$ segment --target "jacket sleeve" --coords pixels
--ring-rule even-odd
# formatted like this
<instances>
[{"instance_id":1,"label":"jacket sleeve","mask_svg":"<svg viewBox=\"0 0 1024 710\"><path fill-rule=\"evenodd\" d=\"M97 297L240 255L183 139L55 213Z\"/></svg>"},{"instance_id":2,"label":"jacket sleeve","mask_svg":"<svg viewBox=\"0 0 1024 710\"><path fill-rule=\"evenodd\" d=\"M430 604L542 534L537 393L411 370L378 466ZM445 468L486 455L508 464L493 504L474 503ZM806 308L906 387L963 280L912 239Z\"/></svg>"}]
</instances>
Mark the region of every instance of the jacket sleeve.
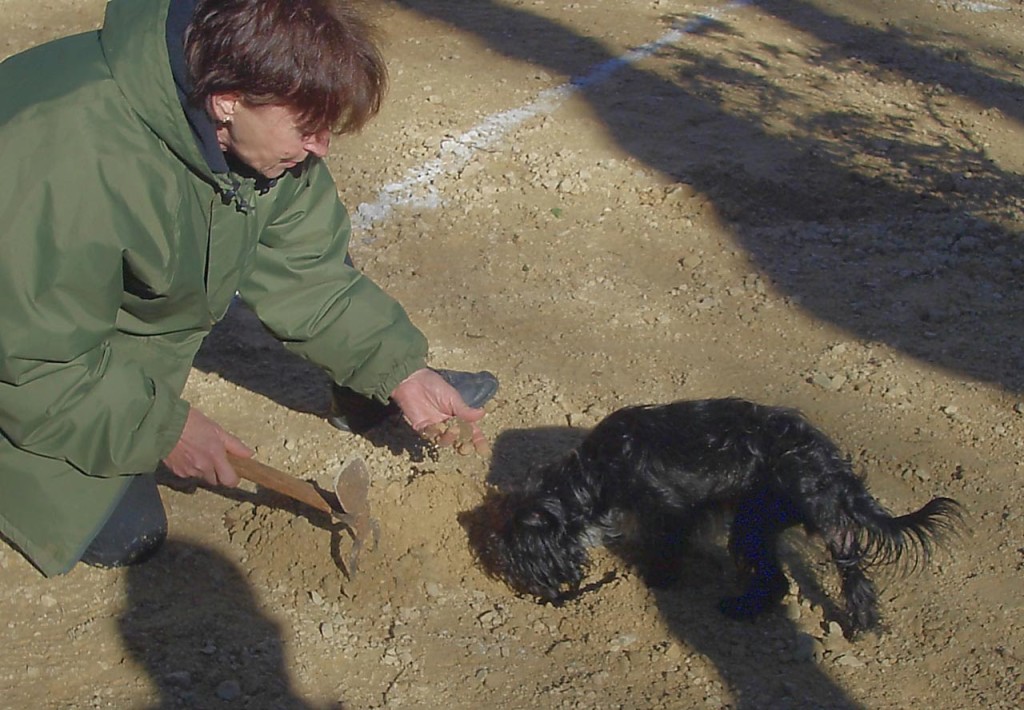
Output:
<instances>
[{"instance_id":1,"label":"jacket sleeve","mask_svg":"<svg viewBox=\"0 0 1024 710\"><path fill-rule=\"evenodd\" d=\"M131 337L119 332L116 326L123 289L121 240L126 232L138 232L144 228L103 185L103 177L92 167L82 168L73 146L56 131L41 135L27 129L19 133L7 126L0 140L0 159L9 166L47 165L47 171L41 175L11 167L0 189L0 404L0 432L12 445L35 455L64 461L88 475L107 476L152 471L178 440L189 407L179 396L180 392L144 366Z\"/></svg>"},{"instance_id":2,"label":"jacket sleeve","mask_svg":"<svg viewBox=\"0 0 1024 710\"><path fill-rule=\"evenodd\" d=\"M313 160L300 179L286 179L273 189L282 191L274 198L278 208L261 234L252 273L242 282L239 293L269 330L290 349L325 369L336 382L380 401L386 401L395 387L411 373L425 366L428 348L425 336L413 325L401 305L360 272L345 263L350 235L350 219L338 196L335 184L322 160Z\"/></svg>"}]
</instances>

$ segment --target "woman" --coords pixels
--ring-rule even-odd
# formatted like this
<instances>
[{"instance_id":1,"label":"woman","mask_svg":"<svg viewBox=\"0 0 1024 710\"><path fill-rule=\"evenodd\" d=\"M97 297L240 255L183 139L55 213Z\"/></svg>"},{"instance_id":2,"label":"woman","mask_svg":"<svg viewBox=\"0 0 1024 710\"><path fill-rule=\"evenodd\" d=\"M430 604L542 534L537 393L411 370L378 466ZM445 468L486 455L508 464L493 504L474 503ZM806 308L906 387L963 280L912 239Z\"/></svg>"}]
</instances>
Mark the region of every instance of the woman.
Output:
<instances>
[{"instance_id":1,"label":"woman","mask_svg":"<svg viewBox=\"0 0 1024 710\"><path fill-rule=\"evenodd\" d=\"M226 455L251 456L246 445L180 398L194 355L213 324L224 315L236 292L286 347L325 368L339 388L398 407L412 427L450 445L456 429L443 423L454 417L470 423L477 450L485 450L478 408L498 386L488 373L439 373L426 367L427 342L399 304L346 262L350 223L324 162L332 131L355 131L377 112L385 86L386 71L367 26L342 3L325 0L111 0L101 30L58 40L9 58L0 67L0 158L5 166L0 202L0 433L0 531L47 575L64 573L79 560L112 567L145 559L166 537L166 520L152 473L161 460L176 475L232 487L239 481Z\"/></svg>"}]
</instances>

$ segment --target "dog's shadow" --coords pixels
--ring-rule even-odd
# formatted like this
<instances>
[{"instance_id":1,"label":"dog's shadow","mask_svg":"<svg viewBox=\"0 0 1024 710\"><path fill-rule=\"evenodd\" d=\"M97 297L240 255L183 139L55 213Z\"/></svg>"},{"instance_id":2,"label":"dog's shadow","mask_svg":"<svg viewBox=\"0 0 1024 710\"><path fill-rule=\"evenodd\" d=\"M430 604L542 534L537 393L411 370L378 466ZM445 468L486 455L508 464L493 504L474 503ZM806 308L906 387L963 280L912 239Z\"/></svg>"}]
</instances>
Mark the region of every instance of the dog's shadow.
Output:
<instances>
[{"instance_id":1,"label":"dog's shadow","mask_svg":"<svg viewBox=\"0 0 1024 710\"><path fill-rule=\"evenodd\" d=\"M810 634L803 630L779 606L749 622L731 619L717 611L720 598L740 592L740 580L725 545L727 519L720 517L701 521L693 530L693 539L679 560L685 573L676 583L651 590L667 630L682 646L713 662L736 709L810 707L859 708L820 668L821 650ZM504 431L496 440L487 483L499 492L516 488L517 482L533 467L559 460L578 445L589 431L562 426ZM814 560L813 545L796 532L785 535L780 555L802 598L822 607L826 619L838 617L838 609L821 587L818 566L829 569ZM493 512L487 501L458 517L479 560ZM607 554L615 569L625 573L634 569L635 557L629 547L615 547L594 553L595 562ZM596 565L582 586L582 599L601 594L600 589L611 577L599 578ZM565 602L564 613L570 615L579 598Z\"/></svg>"}]
</instances>

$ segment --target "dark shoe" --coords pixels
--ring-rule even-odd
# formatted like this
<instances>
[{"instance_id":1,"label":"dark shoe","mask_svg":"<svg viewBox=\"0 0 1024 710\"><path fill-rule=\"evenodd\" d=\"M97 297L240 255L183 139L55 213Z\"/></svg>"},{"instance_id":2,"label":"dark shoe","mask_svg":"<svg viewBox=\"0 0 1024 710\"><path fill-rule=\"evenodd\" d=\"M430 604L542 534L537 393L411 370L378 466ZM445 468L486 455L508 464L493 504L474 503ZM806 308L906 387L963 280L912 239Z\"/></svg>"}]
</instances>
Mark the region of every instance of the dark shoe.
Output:
<instances>
[{"instance_id":1,"label":"dark shoe","mask_svg":"<svg viewBox=\"0 0 1024 710\"><path fill-rule=\"evenodd\" d=\"M94 567L115 568L142 563L151 557L164 543L168 530L166 515L153 473L133 477L120 501L107 521L82 555L81 562Z\"/></svg>"},{"instance_id":2,"label":"dark shoe","mask_svg":"<svg viewBox=\"0 0 1024 710\"><path fill-rule=\"evenodd\" d=\"M336 428L342 431L358 434L363 434L377 426L392 415L398 413L398 406L392 402L384 404L360 394L349 388L333 384L331 406L327 421Z\"/></svg>"},{"instance_id":3,"label":"dark shoe","mask_svg":"<svg viewBox=\"0 0 1024 710\"><path fill-rule=\"evenodd\" d=\"M331 411L327 418L328 422L341 431L362 434L379 425L390 416L399 412L397 405L392 401L385 405L364 396L348 388L334 384L332 388L332 400ZM473 373L449 370L435 369L435 371L459 393L466 405L472 408L479 408L492 399L499 387L499 381L494 375L486 371Z\"/></svg>"},{"instance_id":4,"label":"dark shoe","mask_svg":"<svg viewBox=\"0 0 1024 710\"><path fill-rule=\"evenodd\" d=\"M487 371L482 371L473 373L457 371L436 369L435 371L450 385L457 391L464 402L469 407L477 409L482 407L493 398L499 388L499 381L493 374Z\"/></svg>"}]
</instances>

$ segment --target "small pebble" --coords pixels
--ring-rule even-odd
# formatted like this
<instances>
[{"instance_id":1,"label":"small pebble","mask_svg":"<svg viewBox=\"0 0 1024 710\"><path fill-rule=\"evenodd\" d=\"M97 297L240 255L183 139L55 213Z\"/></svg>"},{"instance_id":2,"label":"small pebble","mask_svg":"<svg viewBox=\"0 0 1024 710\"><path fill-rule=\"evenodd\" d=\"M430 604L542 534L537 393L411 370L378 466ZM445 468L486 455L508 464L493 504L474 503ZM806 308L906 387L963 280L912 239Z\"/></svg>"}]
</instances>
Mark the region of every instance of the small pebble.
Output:
<instances>
[{"instance_id":1,"label":"small pebble","mask_svg":"<svg viewBox=\"0 0 1024 710\"><path fill-rule=\"evenodd\" d=\"M636 643L638 639L636 634L628 633L626 634L622 634L611 640L608 645L608 650L613 651L620 651Z\"/></svg>"},{"instance_id":2,"label":"small pebble","mask_svg":"<svg viewBox=\"0 0 1024 710\"><path fill-rule=\"evenodd\" d=\"M188 688L192 683L192 678L190 672L186 671L175 671L164 675L164 682L169 686L181 688Z\"/></svg>"},{"instance_id":3,"label":"small pebble","mask_svg":"<svg viewBox=\"0 0 1024 710\"><path fill-rule=\"evenodd\" d=\"M215 692L218 698L227 701L238 699L241 695L241 687L237 680L225 680L218 685Z\"/></svg>"},{"instance_id":4,"label":"small pebble","mask_svg":"<svg viewBox=\"0 0 1024 710\"><path fill-rule=\"evenodd\" d=\"M851 653L847 653L836 658L835 663L837 665L858 668L865 666L864 662L859 659Z\"/></svg>"},{"instance_id":5,"label":"small pebble","mask_svg":"<svg viewBox=\"0 0 1024 710\"><path fill-rule=\"evenodd\" d=\"M817 663L822 660L824 653L824 648L821 642L808 634L800 633L796 635L792 656L793 660L799 662L813 662Z\"/></svg>"}]
</instances>

